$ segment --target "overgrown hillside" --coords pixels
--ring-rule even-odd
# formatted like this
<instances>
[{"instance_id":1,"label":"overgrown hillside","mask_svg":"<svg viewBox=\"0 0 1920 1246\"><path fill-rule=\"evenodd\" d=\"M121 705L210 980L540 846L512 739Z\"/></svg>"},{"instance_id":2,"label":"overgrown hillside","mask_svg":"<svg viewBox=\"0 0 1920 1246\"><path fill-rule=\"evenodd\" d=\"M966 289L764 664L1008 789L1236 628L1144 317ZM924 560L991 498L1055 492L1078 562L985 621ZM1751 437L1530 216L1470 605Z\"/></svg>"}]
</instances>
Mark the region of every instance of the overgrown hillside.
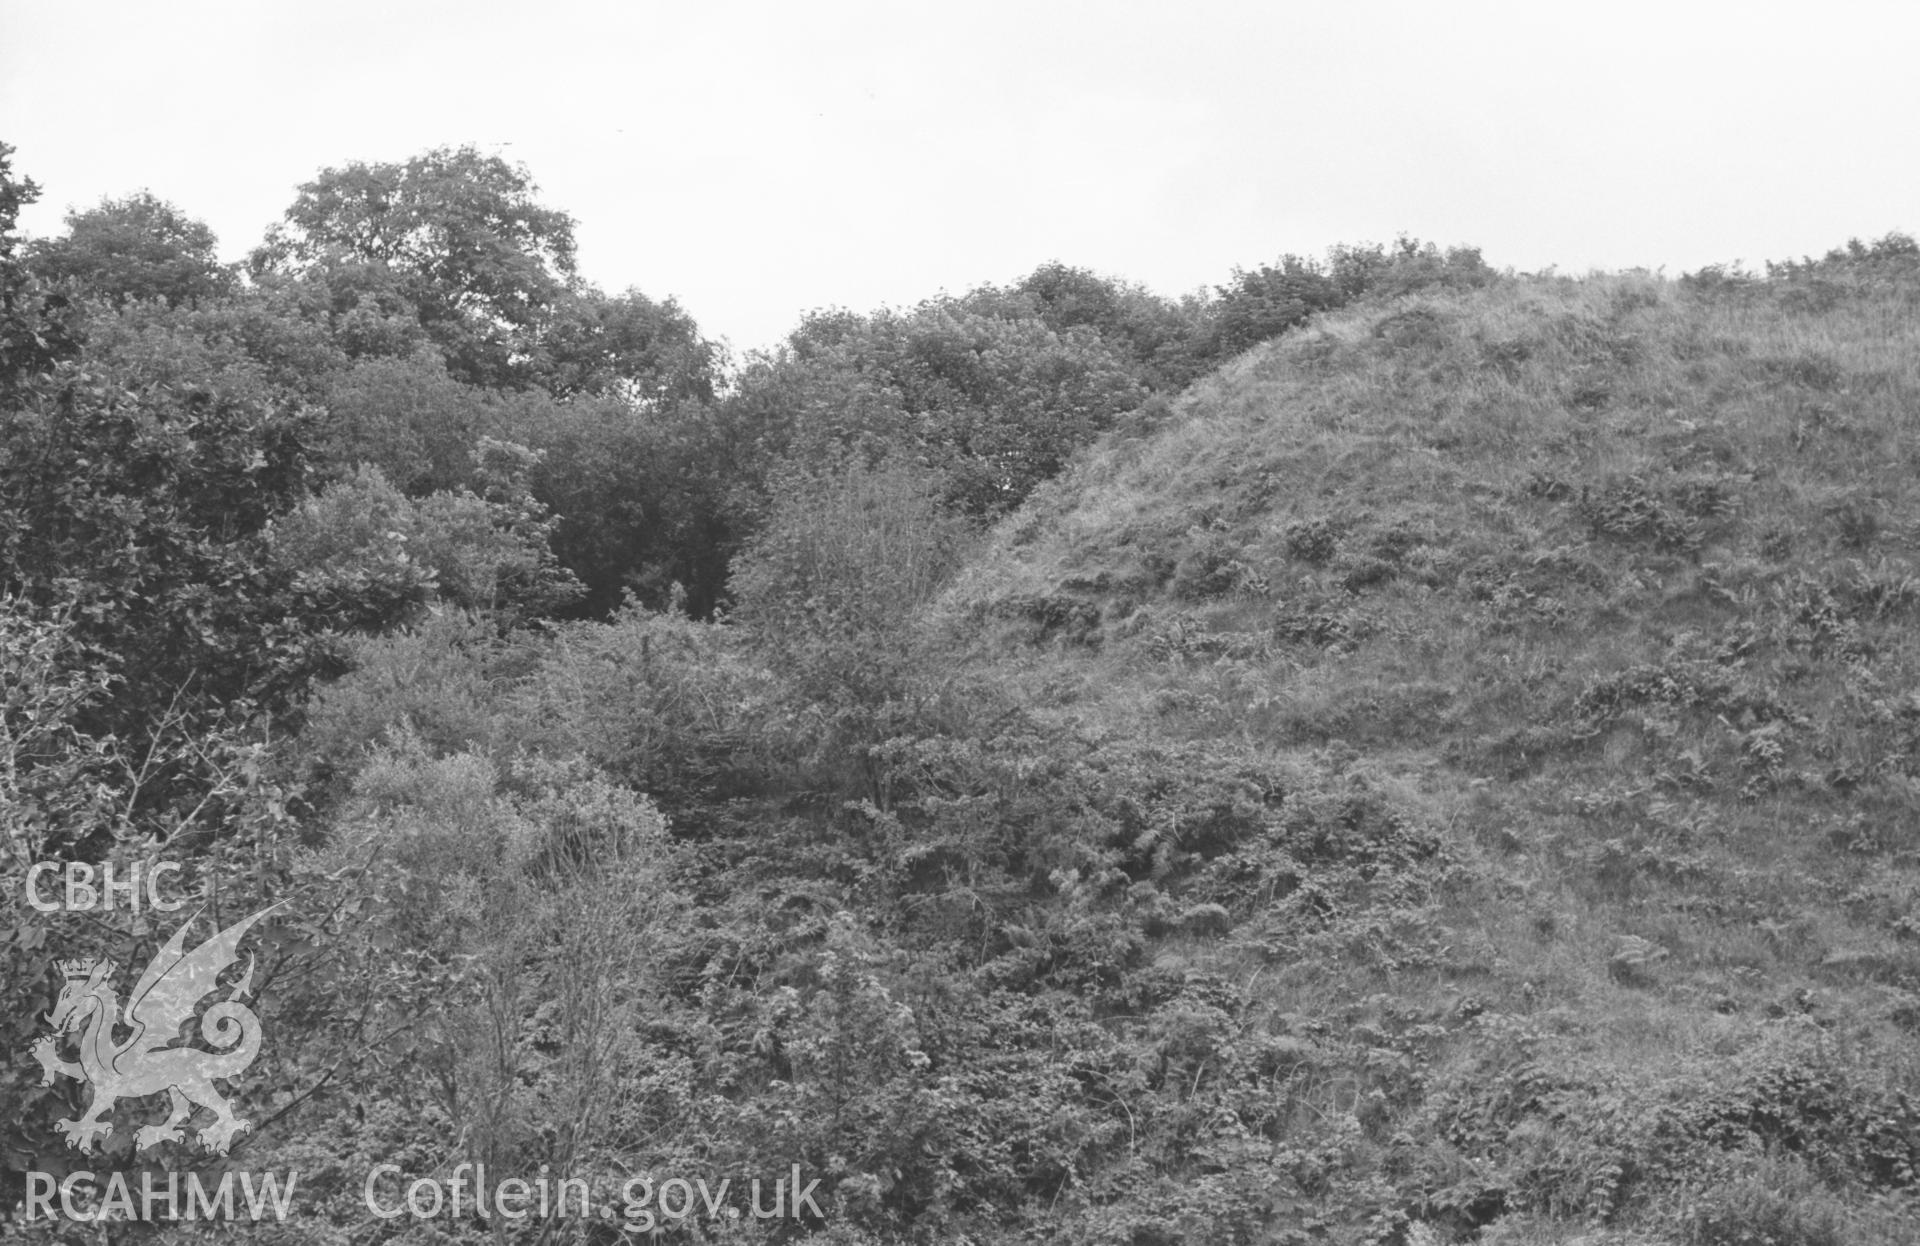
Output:
<instances>
[{"instance_id":1,"label":"overgrown hillside","mask_svg":"<svg viewBox=\"0 0 1920 1246\"><path fill-rule=\"evenodd\" d=\"M642 1240L1161 1244L1901 1246L1920 1238L1919 686L1913 622L1920 609L1920 248L1901 236L1753 276L1517 278L1411 238L1264 265L1181 301L1062 264L905 310L814 312L779 347L731 362L673 301L600 292L578 276L571 218L540 203L528 170L466 148L322 171L241 269L219 264L206 226L146 194L71 214L63 238L23 240L12 225L38 191L0 152L0 1013L0 1222L41 1243L625 1243ZM269 1174L291 1195L285 1214L170 1216L136 1192ZM174 1054L238 1104L165 1117L146 1049L222 989ZM570 1212L514 1217L491 1193L548 1181L579 1190ZM179 910L115 905L136 870L167 879Z\"/></svg>"},{"instance_id":2,"label":"overgrown hillside","mask_svg":"<svg viewBox=\"0 0 1920 1246\"><path fill-rule=\"evenodd\" d=\"M1893 243L1756 279L1714 272L1676 283L1645 275L1508 281L1486 291L1416 296L1339 312L1242 358L1191 388L1160 427L1114 438L1011 518L941 606L984 662L1015 645L1018 679L1056 729L1197 747L1317 776L1268 819L1160 885L1183 905L1219 904L1207 934L1160 945L1160 959L1233 983L1225 1029L1240 1041L1283 1042L1298 1061L1290 1086L1322 1126L1342 1119L1411 1213L1449 1232L1486 1225L1481 1241L1561 1241L1589 1219L1619 1228L1581 1241L1899 1242L1920 1231L1909 1196L1920 1156L1920 632L1920 267ZM1287 836L1289 818L1344 804L1322 865ZM1421 846L1422 867L1373 855L1396 838Z\"/></svg>"}]
</instances>

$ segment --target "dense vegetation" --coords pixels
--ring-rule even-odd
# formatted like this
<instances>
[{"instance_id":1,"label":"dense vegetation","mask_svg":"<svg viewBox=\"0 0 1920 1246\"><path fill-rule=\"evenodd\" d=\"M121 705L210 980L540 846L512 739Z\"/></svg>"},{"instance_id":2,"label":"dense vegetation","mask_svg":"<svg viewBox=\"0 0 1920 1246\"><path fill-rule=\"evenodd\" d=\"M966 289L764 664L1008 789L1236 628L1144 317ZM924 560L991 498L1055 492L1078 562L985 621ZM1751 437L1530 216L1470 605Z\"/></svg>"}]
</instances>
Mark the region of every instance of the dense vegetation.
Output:
<instances>
[{"instance_id":1,"label":"dense vegetation","mask_svg":"<svg viewBox=\"0 0 1920 1246\"><path fill-rule=\"evenodd\" d=\"M37 192L0 154L0 943L5 943L0 1206L17 1203L25 1170L297 1170L299 1214L245 1230L260 1241L622 1240L619 1222L376 1219L361 1194L373 1164L443 1180L461 1163L583 1176L611 1203L629 1177L819 1177L818 1218L687 1220L675 1231L709 1240L1444 1243L1905 1244L1920 1230L1920 843L1920 471L1920 248L1899 236L1755 273L1522 278L1416 241L1281 258L1179 302L1066 265L909 309L814 312L774 351L729 360L673 301L602 293L579 279L570 218L542 204L525 171L466 149L322 172L243 267L222 267L205 226L144 194L74 214L59 239L20 239L13 216ZM256 1126L223 1158L174 1141L133 1154L154 1102L122 1108L102 1158L77 1156L52 1129L87 1093L28 1062L64 956L107 955L132 974L173 927L146 914L31 912L21 881L34 860L179 861L224 922L284 897L253 980L269 1044L232 1088ZM201 1241L203 1225L116 1226L115 1240ZM12 1225L43 1240L93 1240L99 1229Z\"/></svg>"}]
</instances>

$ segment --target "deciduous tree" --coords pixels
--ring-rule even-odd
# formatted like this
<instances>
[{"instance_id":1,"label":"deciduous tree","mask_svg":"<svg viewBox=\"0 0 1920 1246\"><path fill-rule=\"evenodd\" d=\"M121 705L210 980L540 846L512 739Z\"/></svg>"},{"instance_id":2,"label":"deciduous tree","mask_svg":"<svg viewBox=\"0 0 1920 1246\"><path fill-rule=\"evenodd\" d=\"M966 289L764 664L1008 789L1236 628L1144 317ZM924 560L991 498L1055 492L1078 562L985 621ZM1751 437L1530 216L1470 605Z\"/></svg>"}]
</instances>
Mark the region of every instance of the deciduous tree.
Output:
<instances>
[{"instance_id":1,"label":"deciduous tree","mask_svg":"<svg viewBox=\"0 0 1920 1246\"><path fill-rule=\"evenodd\" d=\"M12 168L13 147L0 141L0 402L11 404L21 383L78 350L78 338L72 326L67 298L48 291L24 263L17 228L18 211L39 200L39 186L29 178L14 176Z\"/></svg>"},{"instance_id":2,"label":"deciduous tree","mask_svg":"<svg viewBox=\"0 0 1920 1246\"><path fill-rule=\"evenodd\" d=\"M588 288L559 300L541 331L530 368L540 383L557 398L588 395L617 397L637 407L656 411L690 401L710 401L714 396L716 375L722 358L718 347L702 337L693 319L670 298L658 303L634 289L614 298Z\"/></svg>"},{"instance_id":3,"label":"deciduous tree","mask_svg":"<svg viewBox=\"0 0 1920 1246\"><path fill-rule=\"evenodd\" d=\"M522 383L539 328L554 306L567 295L576 275L574 221L566 213L541 205L527 169L469 147L436 149L401 163L354 163L326 170L301 188L297 199L250 260L252 272L319 276L330 284L338 317L364 309L383 316L405 307L446 355L450 371L460 379L490 385Z\"/></svg>"},{"instance_id":4,"label":"deciduous tree","mask_svg":"<svg viewBox=\"0 0 1920 1246\"><path fill-rule=\"evenodd\" d=\"M234 290L234 274L218 261L215 235L205 223L190 217L172 204L144 191L120 199L106 198L96 207L66 215L67 235L32 245L29 264L47 282L66 285L79 294L120 307L134 300L159 300L174 308L217 298Z\"/></svg>"}]
</instances>

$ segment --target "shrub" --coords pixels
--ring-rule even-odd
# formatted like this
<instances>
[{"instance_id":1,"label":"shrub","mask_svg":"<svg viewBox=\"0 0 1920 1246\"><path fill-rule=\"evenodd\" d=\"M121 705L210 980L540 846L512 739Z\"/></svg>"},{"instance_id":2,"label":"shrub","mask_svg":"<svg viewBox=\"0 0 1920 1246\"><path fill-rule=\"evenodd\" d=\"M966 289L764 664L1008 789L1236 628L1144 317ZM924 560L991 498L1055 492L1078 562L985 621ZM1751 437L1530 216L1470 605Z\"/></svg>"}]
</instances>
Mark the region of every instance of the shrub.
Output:
<instances>
[{"instance_id":1,"label":"shrub","mask_svg":"<svg viewBox=\"0 0 1920 1246\"><path fill-rule=\"evenodd\" d=\"M802 695L825 706L875 706L902 695L914 674L915 616L958 566L968 530L962 521L944 511L936 499L937 481L925 471L892 463L871 468L856 460L837 471L798 471L783 480L767 524L736 560L732 583L738 606L736 614Z\"/></svg>"},{"instance_id":2,"label":"shrub","mask_svg":"<svg viewBox=\"0 0 1920 1246\"><path fill-rule=\"evenodd\" d=\"M557 562L547 540L553 523L527 490L524 476L535 460L524 448L483 438L480 450L487 497L467 491L439 492L414 502L369 466L328 487L272 526L274 563L292 575L295 588L312 612L344 628L376 630L418 617L429 603L438 600L460 609L485 613L508 625L549 614L577 594L579 583Z\"/></svg>"},{"instance_id":3,"label":"shrub","mask_svg":"<svg viewBox=\"0 0 1920 1246\"><path fill-rule=\"evenodd\" d=\"M353 639L344 649L349 672L317 691L305 708L306 723L294 755L304 776L320 784L309 796L323 808L344 793L380 741L404 730L433 757L470 749L503 759L511 744L502 701L516 678L524 677L538 659L537 642L522 634L504 637L487 621L460 611L443 611L382 636Z\"/></svg>"},{"instance_id":4,"label":"shrub","mask_svg":"<svg viewBox=\"0 0 1920 1246\"><path fill-rule=\"evenodd\" d=\"M654 949L679 908L664 820L648 799L610 782L581 759L521 758L503 767L472 751L436 756L403 731L377 751L358 778L320 863L344 871L377 855L386 868L369 880L372 946L404 948L431 970L409 1005L417 1030L439 1037L427 1060L452 1137L430 1128L428 1156L471 1158L498 1172L530 1177L544 1164L559 1172L594 1176L639 1140L629 1134L644 1080L627 1075L638 1054L638 1024L659 992Z\"/></svg>"},{"instance_id":5,"label":"shrub","mask_svg":"<svg viewBox=\"0 0 1920 1246\"><path fill-rule=\"evenodd\" d=\"M64 616L50 616L11 596L0 596L0 864L11 876L42 857L49 843L65 843L97 826L117 826L118 814L111 807L111 791L98 781L101 774L115 768L116 756L112 741L89 736L76 726L75 719L106 693L111 681L106 672L87 660Z\"/></svg>"},{"instance_id":6,"label":"shrub","mask_svg":"<svg viewBox=\"0 0 1920 1246\"><path fill-rule=\"evenodd\" d=\"M747 652L738 629L629 606L607 624L581 623L560 627L540 650L538 666L504 693L507 732L519 745L550 754L583 754L606 773L676 809L745 793L758 786L779 745L776 706L780 687L773 675Z\"/></svg>"}]
</instances>

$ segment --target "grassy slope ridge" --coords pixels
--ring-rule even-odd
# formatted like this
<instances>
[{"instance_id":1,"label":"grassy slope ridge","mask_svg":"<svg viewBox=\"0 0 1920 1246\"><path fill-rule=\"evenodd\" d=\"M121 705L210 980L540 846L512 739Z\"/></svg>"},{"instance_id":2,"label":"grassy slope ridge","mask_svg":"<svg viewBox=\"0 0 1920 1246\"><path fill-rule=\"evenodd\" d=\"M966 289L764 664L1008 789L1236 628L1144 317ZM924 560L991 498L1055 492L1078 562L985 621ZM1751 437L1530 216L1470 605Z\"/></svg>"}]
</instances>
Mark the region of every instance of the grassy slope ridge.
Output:
<instances>
[{"instance_id":1,"label":"grassy slope ridge","mask_svg":"<svg viewBox=\"0 0 1920 1246\"><path fill-rule=\"evenodd\" d=\"M1343 311L1244 356L1187 392L1160 428L1112 437L1010 519L940 605L941 616L1061 726L1243 751L1354 779L1439 836L1457 870L1371 930L1315 945L1261 942L1260 897L1227 897L1231 928L1217 938L1174 937L1162 954L1248 982L1277 1033L1305 1013L1338 1015L1415 1071L1407 1093L1353 1109L1405 1187L1429 1190L1433 1226L1493 1225L1482 1240L1554 1241L1584 1220L1607 1220L1607 1241L1910 1241L1920 1025L1920 301L1920 276L1908 275L1674 283L1647 275L1509 280L1482 292L1422 295ZM1384 955L1393 923L1425 923L1431 956Z\"/></svg>"}]
</instances>

